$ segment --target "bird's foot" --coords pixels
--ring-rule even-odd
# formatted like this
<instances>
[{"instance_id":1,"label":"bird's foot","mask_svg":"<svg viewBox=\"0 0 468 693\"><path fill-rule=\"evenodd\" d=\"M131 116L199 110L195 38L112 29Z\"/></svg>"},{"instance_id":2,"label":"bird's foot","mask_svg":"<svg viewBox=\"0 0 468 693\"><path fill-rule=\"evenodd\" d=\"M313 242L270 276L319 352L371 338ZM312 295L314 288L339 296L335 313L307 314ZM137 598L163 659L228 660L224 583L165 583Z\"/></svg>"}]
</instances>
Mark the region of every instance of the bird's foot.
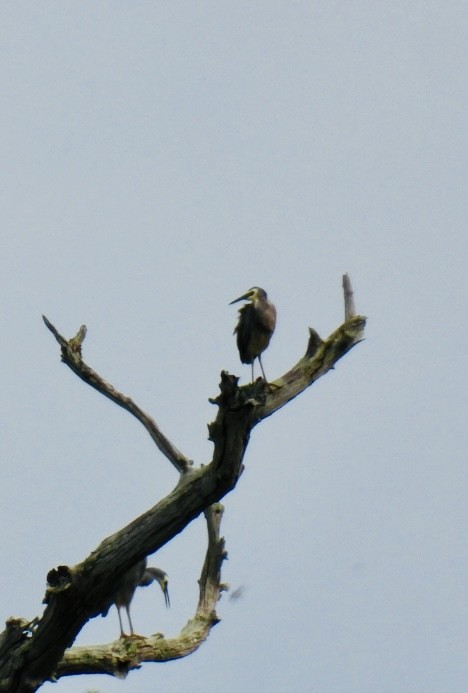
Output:
<instances>
[{"instance_id":1,"label":"bird's foot","mask_svg":"<svg viewBox=\"0 0 468 693\"><path fill-rule=\"evenodd\" d=\"M266 381L265 382L266 386L271 394L273 394L275 390L279 389L283 386L282 385L275 382L270 383Z\"/></svg>"}]
</instances>

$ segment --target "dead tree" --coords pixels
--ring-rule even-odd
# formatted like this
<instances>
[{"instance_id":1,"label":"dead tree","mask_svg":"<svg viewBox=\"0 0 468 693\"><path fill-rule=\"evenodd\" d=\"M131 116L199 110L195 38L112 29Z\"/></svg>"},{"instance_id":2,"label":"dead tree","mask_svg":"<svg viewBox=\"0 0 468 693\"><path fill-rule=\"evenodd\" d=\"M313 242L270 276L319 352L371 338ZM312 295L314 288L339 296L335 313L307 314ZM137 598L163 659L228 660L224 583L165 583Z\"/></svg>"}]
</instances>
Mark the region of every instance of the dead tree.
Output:
<instances>
[{"instance_id":1,"label":"dead tree","mask_svg":"<svg viewBox=\"0 0 468 693\"><path fill-rule=\"evenodd\" d=\"M87 365L82 358L82 346L86 331L84 325L73 339L66 340L44 316L45 323L60 345L62 361L89 385L136 417L146 429L159 449L179 473L178 483L166 497L123 529L108 537L83 561L74 566L59 566L48 573L44 613L31 622L19 617L10 617L0 638L0 693L29 693L38 689L44 682L70 675L103 673L122 677L145 661L164 661L184 657L196 650L207 638L211 629L218 621L216 608L223 586L221 582L221 566L225 556L224 539L220 537L220 525L223 508L218 502L236 486L243 468L243 459L253 428L297 396L327 372L354 346L362 340L366 319L355 313L353 295L349 280L346 274L343 278L345 322L324 341L311 328L306 353L286 374L267 387L262 379L243 387L238 387L238 378L223 371L221 375L220 394L211 402L219 408L216 418L209 426L209 436L214 445L213 459L208 465L196 467L162 433L154 420L129 397L122 394ZM133 566L171 540L202 512L206 516L208 531L208 545L199 583L200 593L195 613L177 637L168 640L159 634L147 638L121 639L109 644L85 647L71 647L86 621L108 611L123 575Z\"/></svg>"}]
</instances>

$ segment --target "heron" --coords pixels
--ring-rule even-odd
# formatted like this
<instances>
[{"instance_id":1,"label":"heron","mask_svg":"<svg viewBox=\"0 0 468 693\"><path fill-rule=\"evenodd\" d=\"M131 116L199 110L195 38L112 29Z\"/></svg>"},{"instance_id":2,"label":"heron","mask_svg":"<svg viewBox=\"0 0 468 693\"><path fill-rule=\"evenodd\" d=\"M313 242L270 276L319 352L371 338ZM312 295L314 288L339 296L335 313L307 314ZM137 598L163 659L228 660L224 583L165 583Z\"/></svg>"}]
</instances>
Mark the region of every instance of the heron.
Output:
<instances>
[{"instance_id":1,"label":"heron","mask_svg":"<svg viewBox=\"0 0 468 693\"><path fill-rule=\"evenodd\" d=\"M252 382L254 382L254 362L258 357L264 380L268 383L262 364L261 355L268 346L276 326L276 308L268 299L266 291L259 287L253 287L244 294L230 303L231 305L242 300L249 301L239 311L239 320L234 332L237 336L237 344L240 356L241 362L252 365Z\"/></svg>"},{"instance_id":2,"label":"heron","mask_svg":"<svg viewBox=\"0 0 468 693\"><path fill-rule=\"evenodd\" d=\"M160 569L155 567L148 567L146 558L139 562L125 573L115 594L114 598L114 602L117 608L120 627L121 637L125 637L121 615L121 608L125 607L130 628L131 636L135 635L130 614L130 605L137 587L142 587L150 585L153 581L157 581L162 589L165 599L166 607L170 607L170 602L168 590L168 577L166 573Z\"/></svg>"}]
</instances>

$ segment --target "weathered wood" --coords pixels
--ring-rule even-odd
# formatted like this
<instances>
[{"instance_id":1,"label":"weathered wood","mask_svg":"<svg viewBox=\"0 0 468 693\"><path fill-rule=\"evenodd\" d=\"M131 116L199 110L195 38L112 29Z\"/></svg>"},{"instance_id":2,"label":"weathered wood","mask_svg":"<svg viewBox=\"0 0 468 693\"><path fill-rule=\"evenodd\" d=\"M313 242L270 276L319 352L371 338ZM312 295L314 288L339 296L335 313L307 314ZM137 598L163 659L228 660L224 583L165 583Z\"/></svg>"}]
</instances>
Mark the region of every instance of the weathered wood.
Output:
<instances>
[{"instance_id":1,"label":"weathered wood","mask_svg":"<svg viewBox=\"0 0 468 693\"><path fill-rule=\"evenodd\" d=\"M305 355L282 377L268 385L261 379L244 387L238 388L238 378L223 371L221 375L220 394L210 401L218 406L217 418L209 426L209 434L214 446L213 458L210 464L196 468L162 433L152 418L84 363L81 352L86 329L83 325L73 339L67 341L45 317L45 323L61 346L62 360L84 381L137 418L147 430L158 447L180 473L179 481L171 493L126 527L107 538L83 561L75 566L61 566L49 572L44 614L32 622L11 618L0 638L0 693L30 693L37 690L44 681L71 674L106 673L121 676L144 661L164 661L188 655L205 640L212 626L218 621L215 606L222 588L220 574L225 542L219 538L220 511L214 505L235 487L242 472L244 456L252 429L302 392L328 371L354 346L364 337L365 317L355 315L351 285L347 276L343 281L346 321L324 341L312 329ZM195 616L176 639L167 640L157 636L100 646L69 649L83 626L89 619L108 611L122 576L139 561L156 551L180 532L202 512L206 513L209 529L209 545L200 581L200 599Z\"/></svg>"}]
</instances>

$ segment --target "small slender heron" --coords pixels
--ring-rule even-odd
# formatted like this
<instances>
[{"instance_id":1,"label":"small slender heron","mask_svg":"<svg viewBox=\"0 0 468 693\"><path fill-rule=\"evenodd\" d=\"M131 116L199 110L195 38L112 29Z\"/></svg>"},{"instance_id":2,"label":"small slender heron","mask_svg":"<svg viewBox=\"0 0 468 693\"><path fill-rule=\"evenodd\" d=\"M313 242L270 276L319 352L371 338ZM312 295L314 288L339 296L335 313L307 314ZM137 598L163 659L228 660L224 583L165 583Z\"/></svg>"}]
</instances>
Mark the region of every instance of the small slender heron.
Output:
<instances>
[{"instance_id":1,"label":"small slender heron","mask_svg":"<svg viewBox=\"0 0 468 693\"><path fill-rule=\"evenodd\" d=\"M276 308L268 299L267 294L262 288L253 287L244 294L230 303L230 305L239 301L243 300L250 301L239 310L239 320L234 332L237 336L237 344L240 356L241 362L247 364L252 364L252 382L254 382L254 362L258 357L264 380L268 382L262 365L261 354L268 346L276 324Z\"/></svg>"},{"instance_id":2,"label":"small slender heron","mask_svg":"<svg viewBox=\"0 0 468 693\"><path fill-rule=\"evenodd\" d=\"M166 608L170 606L168 587L168 577L166 573L159 568L151 567L147 567L147 560L145 558L132 567L123 577L119 588L116 592L114 598L114 602L117 608L121 633L121 637L125 637L121 615L121 608L125 607L132 637L134 635L134 631L130 615L130 605L137 587L149 586L153 581L157 581L162 589L165 598Z\"/></svg>"}]
</instances>

